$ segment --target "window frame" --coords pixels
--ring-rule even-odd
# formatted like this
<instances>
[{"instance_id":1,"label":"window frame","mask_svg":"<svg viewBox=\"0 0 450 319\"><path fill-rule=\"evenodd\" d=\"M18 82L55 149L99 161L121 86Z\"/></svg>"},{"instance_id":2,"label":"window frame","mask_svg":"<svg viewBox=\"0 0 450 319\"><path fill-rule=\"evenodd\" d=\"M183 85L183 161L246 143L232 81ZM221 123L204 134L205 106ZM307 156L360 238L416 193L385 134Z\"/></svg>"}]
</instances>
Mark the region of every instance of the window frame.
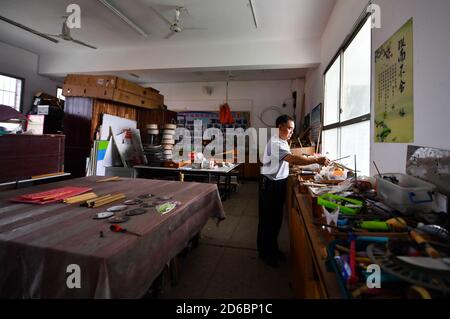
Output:
<instances>
[{"instance_id":1,"label":"window frame","mask_svg":"<svg viewBox=\"0 0 450 319\"><path fill-rule=\"evenodd\" d=\"M351 32L344 40L342 44L325 69L323 73L323 78L324 99L325 100L326 88L326 77L327 73L333 66L336 61L340 58L340 62L339 66L340 70L339 84L338 105L338 121L335 123L324 125L322 129L322 141L324 132L329 130L336 129L338 130L337 141L337 148L338 154L340 154L342 145L341 132L341 128L368 121L371 128L372 108L372 78L373 70L372 61L370 61L370 81L369 104L369 113L364 114L348 120L341 122L344 76L344 62L345 64L344 54L348 48L367 22L371 23L371 14L366 11L364 11L355 24ZM326 106L324 101L324 104L322 110L322 119L324 119ZM373 47L372 46L372 41L370 41L370 55L372 56Z\"/></svg>"},{"instance_id":2,"label":"window frame","mask_svg":"<svg viewBox=\"0 0 450 319\"><path fill-rule=\"evenodd\" d=\"M14 75L2 72L0 72L0 75L16 79L21 81L21 88L20 99L19 108L17 111L19 111L21 114L23 110L24 100L24 94L25 82L25 78L24 78Z\"/></svg>"},{"instance_id":3,"label":"window frame","mask_svg":"<svg viewBox=\"0 0 450 319\"><path fill-rule=\"evenodd\" d=\"M364 114L355 118L341 122L342 107L341 103L342 103L343 74L344 61L343 54L350 45L355 38L362 29L366 22L371 19L371 15L372 14L368 13L362 16L349 36L347 36L343 43L338 50L338 51L333 57L330 62L325 69L323 73L323 82L324 94L325 92L325 78L327 73L331 68L338 58L340 57L340 72L339 95L339 99L338 103L339 107L339 113L338 111L339 118L338 122L324 126L323 127L323 131L336 128L350 125L355 124L369 120L371 120L371 107L369 108L369 113ZM371 106L372 96L372 89L370 89L370 93L369 97ZM326 106L324 102L322 118L324 118L324 114ZM372 62L371 64L371 71L370 69L371 83L372 81ZM372 53L372 43L370 49Z\"/></svg>"}]
</instances>

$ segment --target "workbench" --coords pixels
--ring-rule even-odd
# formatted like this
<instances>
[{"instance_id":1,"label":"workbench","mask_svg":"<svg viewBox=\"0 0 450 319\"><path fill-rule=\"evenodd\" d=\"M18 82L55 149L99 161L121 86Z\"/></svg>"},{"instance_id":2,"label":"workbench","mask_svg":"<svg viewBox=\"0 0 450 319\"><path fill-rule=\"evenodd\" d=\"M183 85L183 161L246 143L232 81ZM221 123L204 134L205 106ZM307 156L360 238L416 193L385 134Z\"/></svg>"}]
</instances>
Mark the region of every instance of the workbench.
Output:
<instances>
[{"instance_id":1,"label":"workbench","mask_svg":"<svg viewBox=\"0 0 450 319\"><path fill-rule=\"evenodd\" d=\"M287 195L286 205L289 217L290 248L291 252L293 290L296 298L319 299L327 298L334 299L338 299L342 298L335 272L328 272L326 265L326 247L331 241L322 230L313 224L313 212L312 197L308 194L303 194L299 193L295 176L290 176L288 180Z\"/></svg>"},{"instance_id":2,"label":"workbench","mask_svg":"<svg viewBox=\"0 0 450 319\"><path fill-rule=\"evenodd\" d=\"M231 194L231 178L240 167L242 164L238 163L236 164L232 164L229 166L218 167L213 169L196 169L189 167L181 167L177 168L165 167L156 167L152 166L140 165L134 166L134 176L137 178L147 178L158 177L161 173L166 174L175 178L184 179L184 176L187 175L205 177L208 183L212 183L212 177L216 177L218 187L219 186L221 177L224 177L224 181L225 191L223 196L224 200L229 199Z\"/></svg>"},{"instance_id":3,"label":"workbench","mask_svg":"<svg viewBox=\"0 0 450 319\"><path fill-rule=\"evenodd\" d=\"M183 250L191 238L197 235L210 217L225 218L216 185L210 184L123 178L119 181L100 183L94 182L103 177L86 177L0 193L0 294L0 298L141 298L169 261ZM108 220L94 220L93 216L111 206L118 205L124 201L114 202L99 208L82 207L78 204L67 205L62 203L39 205L10 203L8 199L19 195L43 191L66 186L92 187L94 192L100 195L111 193L124 193L128 199L134 199L138 196L149 193L161 196L173 196L173 200L182 203L168 214L160 215L151 207L146 214L133 216L120 226L141 235L111 232ZM69 288L67 284L72 271L69 265L77 265L80 269L80 288Z\"/></svg>"}]
</instances>

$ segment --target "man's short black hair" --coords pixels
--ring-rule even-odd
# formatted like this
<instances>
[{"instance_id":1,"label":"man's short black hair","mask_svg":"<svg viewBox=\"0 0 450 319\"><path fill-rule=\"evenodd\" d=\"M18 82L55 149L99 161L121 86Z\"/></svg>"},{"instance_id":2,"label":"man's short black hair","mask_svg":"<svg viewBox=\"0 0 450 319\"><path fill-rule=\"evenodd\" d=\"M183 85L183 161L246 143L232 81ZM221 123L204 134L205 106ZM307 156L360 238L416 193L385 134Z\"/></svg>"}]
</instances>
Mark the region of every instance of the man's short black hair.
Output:
<instances>
[{"instance_id":1,"label":"man's short black hair","mask_svg":"<svg viewBox=\"0 0 450 319\"><path fill-rule=\"evenodd\" d=\"M288 115L285 114L280 116L276 119L276 126L278 129L280 125L286 124L290 121L294 121L293 118Z\"/></svg>"}]
</instances>

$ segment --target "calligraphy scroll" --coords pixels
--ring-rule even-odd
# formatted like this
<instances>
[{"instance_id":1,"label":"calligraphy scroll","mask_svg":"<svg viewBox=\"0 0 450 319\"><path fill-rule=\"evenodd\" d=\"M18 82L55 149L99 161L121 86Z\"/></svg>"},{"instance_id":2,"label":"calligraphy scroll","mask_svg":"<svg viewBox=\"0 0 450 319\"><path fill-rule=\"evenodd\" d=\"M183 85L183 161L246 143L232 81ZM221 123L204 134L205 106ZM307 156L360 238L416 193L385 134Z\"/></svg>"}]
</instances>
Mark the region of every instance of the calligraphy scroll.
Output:
<instances>
[{"instance_id":1,"label":"calligraphy scroll","mask_svg":"<svg viewBox=\"0 0 450 319\"><path fill-rule=\"evenodd\" d=\"M387 40L375 53L375 143L411 143L414 139L413 89L413 21L411 17L389 40Z\"/></svg>"}]
</instances>

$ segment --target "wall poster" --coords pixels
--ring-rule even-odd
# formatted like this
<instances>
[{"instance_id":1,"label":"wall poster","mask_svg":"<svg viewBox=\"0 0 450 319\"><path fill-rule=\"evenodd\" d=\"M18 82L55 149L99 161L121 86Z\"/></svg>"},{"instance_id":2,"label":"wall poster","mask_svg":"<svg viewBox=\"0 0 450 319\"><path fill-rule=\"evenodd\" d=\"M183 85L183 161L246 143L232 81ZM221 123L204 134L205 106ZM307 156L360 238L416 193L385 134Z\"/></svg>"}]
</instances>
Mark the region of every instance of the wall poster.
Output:
<instances>
[{"instance_id":1,"label":"wall poster","mask_svg":"<svg viewBox=\"0 0 450 319\"><path fill-rule=\"evenodd\" d=\"M389 39L375 52L375 143L410 143L414 141L413 79L413 19L411 18Z\"/></svg>"}]
</instances>

